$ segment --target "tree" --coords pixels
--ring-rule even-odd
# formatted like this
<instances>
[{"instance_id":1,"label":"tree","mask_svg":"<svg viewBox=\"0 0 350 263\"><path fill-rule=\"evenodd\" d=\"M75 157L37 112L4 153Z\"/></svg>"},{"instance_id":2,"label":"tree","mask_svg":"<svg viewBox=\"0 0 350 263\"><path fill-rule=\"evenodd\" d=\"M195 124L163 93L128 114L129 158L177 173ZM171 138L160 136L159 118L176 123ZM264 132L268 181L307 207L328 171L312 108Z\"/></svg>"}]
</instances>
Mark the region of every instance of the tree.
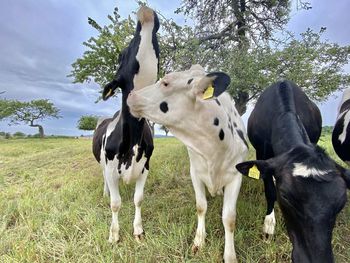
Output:
<instances>
[{"instance_id":1,"label":"tree","mask_svg":"<svg viewBox=\"0 0 350 263\"><path fill-rule=\"evenodd\" d=\"M10 120L10 125L12 124L16 125L22 122L29 125L30 127L34 127L38 128L40 137L43 138L44 136L44 131L43 126L37 123L37 121L41 121L48 118L60 118L59 113L59 109L55 107L53 103L46 99L42 99L38 100L33 100L29 102L23 102L15 100L0 100L0 110L2 117ZM1 106L5 106L7 108L2 109Z\"/></svg>"},{"instance_id":2,"label":"tree","mask_svg":"<svg viewBox=\"0 0 350 263\"><path fill-rule=\"evenodd\" d=\"M98 119L98 117L93 115L85 115L87 116L82 116L79 120L77 126L78 129L83 130L90 131L95 129L97 125Z\"/></svg>"},{"instance_id":3,"label":"tree","mask_svg":"<svg viewBox=\"0 0 350 263\"><path fill-rule=\"evenodd\" d=\"M79 83L88 82L92 80L99 84L101 87L108 83L113 78L118 67L118 59L122 50L127 47L133 36L135 26L135 22L129 17L126 19L120 20L120 16L118 13L118 8L116 7L112 16L108 14L108 17L110 24L106 26L101 26L93 19L89 17L88 22L98 33L98 37L92 37L82 44L89 49L83 53L82 58L78 58L72 65L72 70L69 76L74 78L74 83Z\"/></svg>"},{"instance_id":4,"label":"tree","mask_svg":"<svg viewBox=\"0 0 350 263\"><path fill-rule=\"evenodd\" d=\"M161 125L160 128L162 130L165 132L166 136L168 136L169 129L165 126L163 125Z\"/></svg>"},{"instance_id":5,"label":"tree","mask_svg":"<svg viewBox=\"0 0 350 263\"><path fill-rule=\"evenodd\" d=\"M265 87L282 78L287 78L297 83L312 99L320 101L326 99L332 92L350 86L349 74L343 72L343 67L349 62L350 46L341 46L322 40L323 27L319 33L308 30L299 37L295 37L290 33L280 38L274 33L283 29L288 21L292 0L268 0L264 1L244 0L184 0L177 12L192 17L195 26L181 26L159 14L162 30L159 36L160 50L160 77L170 71L187 69L193 64L201 64L209 71L226 71L231 77L231 83L228 90L235 100L237 109L241 115L246 111L247 104L257 98ZM89 40L89 49L83 57L74 63L71 75L80 83L94 78L100 85L104 84L113 77L117 65L116 58L132 36L134 23L130 18L119 21L118 8L114 11L115 19L109 19L112 23L104 27L99 25L90 18L90 24L101 32L96 39ZM301 0L293 0L298 4L299 8L310 9L309 3Z\"/></svg>"},{"instance_id":6,"label":"tree","mask_svg":"<svg viewBox=\"0 0 350 263\"><path fill-rule=\"evenodd\" d=\"M26 137L26 134L22 132L18 131L19 132L15 132L13 135L13 137L22 138Z\"/></svg>"},{"instance_id":7,"label":"tree","mask_svg":"<svg viewBox=\"0 0 350 263\"><path fill-rule=\"evenodd\" d=\"M12 108L13 102L5 99L0 99L0 121L10 116L12 112Z\"/></svg>"}]
</instances>

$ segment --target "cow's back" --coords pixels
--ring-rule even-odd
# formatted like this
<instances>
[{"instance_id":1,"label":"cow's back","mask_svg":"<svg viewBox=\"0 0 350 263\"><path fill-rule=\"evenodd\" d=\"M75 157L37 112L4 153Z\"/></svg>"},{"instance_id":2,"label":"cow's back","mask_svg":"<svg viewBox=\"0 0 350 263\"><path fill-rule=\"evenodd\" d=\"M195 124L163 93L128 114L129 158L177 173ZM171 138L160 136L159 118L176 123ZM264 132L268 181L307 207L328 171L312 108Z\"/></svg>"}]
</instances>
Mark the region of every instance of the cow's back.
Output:
<instances>
[{"instance_id":1,"label":"cow's back","mask_svg":"<svg viewBox=\"0 0 350 263\"><path fill-rule=\"evenodd\" d=\"M274 84L269 87L262 93L257 102L254 109L251 114L248 121L248 137L255 148L266 147L271 149L271 145L272 129L274 128L274 124L279 116L285 112L291 111L296 113L299 117L312 143L317 143L321 133L322 125L322 121L320 112L316 104L312 102L300 88L292 82L288 81L282 81ZM288 86L293 94L294 102L287 97L283 97L281 89L283 85Z\"/></svg>"},{"instance_id":2,"label":"cow's back","mask_svg":"<svg viewBox=\"0 0 350 263\"><path fill-rule=\"evenodd\" d=\"M108 125L112 120L112 118L107 118L97 124L97 126L94 132L93 139L92 148L95 159L99 162L100 162L101 150L103 143L103 138L106 133Z\"/></svg>"}]
</instances>

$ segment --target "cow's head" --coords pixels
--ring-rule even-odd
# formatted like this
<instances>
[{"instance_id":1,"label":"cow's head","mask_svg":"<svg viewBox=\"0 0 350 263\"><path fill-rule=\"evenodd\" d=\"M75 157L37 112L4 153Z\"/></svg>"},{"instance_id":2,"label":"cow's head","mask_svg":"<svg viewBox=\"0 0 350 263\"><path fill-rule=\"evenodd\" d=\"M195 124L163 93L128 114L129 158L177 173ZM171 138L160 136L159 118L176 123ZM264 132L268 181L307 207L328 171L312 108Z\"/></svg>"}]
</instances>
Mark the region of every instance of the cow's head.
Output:
<instances>
[{"instance_id":1,"label":"cow's head","mask_svg":"<svg viewBox=\"0 0 350 263\"><path fill-rule=\"evenodd\" d=\"M137 13L137 17L138 21L137 30L140 30L142 26L149 24L151 26L155 25L154 26L154 32L157 32L159 28L159 20L155 11L150 8L146 6L142 6L138 11Z\"/></svg>"},{"instance_id":2,"label":"cow's head","mask_svg":"<svg viewBox=\"0 0 350 263\"><path fill-rule=\"evenodd\" d=\"M333 257L331 243L332 231L334 227L336 216L344 206L346 201L346 188L350 188L350 172L337 164L318 146L299 146L286 153L267 160L257 160L244 162L236 165L237 170L243 174L252 177L263 179L268 176L273 176L275 180L278 201L282 211L286 224L289 236L293 245L293 250L292 254L293 262L333 262ZM256 174L260 172L260 176Z\"/></svg>"},{"instance_id":3,"label":"cow's head","mask_svg":"<svg viewBox=\"0 0 350 263\"><path fill-rule=\"evenodd\" d=\"M127 102L130 108L131 113L136 117L144 117L157 123L165 125L169 127L174 126L179 126L185 120L189 113L192 113L198 107L208 99L218 96L225 91L230 82L229 76L221 72L217 72L206 74L203 68L199 65L194 65L188 70L180 72L175 72L167 74L155 84L136 91L132 91L129 95Z\"/></svg>"}]
</instances>

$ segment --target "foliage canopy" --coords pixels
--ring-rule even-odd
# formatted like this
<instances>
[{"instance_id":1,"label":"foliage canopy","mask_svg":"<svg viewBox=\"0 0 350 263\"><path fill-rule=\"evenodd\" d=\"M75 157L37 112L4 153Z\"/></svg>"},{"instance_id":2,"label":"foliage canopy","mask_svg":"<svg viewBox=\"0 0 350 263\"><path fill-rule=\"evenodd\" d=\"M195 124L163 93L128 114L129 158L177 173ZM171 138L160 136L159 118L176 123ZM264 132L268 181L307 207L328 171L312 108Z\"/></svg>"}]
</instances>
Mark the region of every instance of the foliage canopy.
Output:
<instances>
[{"instance_id":1,"label":"foliage canopy","mask_svg":"<svg viewBox=\"0 0 350 263\"><path fill-rule=\"evenodd\" d=\"M292 80L304 90L311 99L321 101L325 99L333 92L350 86L350 76L343 69L350 59L350 46L342 46L323 39L325 28L321 28L319 32L308 30L297 37L289 33L286 38L277 32L284 30L289 18L292 0L270 0L262 1L240 0L184 0L176 12L181 13L193 20L193 25L180 25L158 13L161 25L161 30L158 37L160 46L160 78L167 72L187 69L193 64L200 64L210 71L224 71L230 75L232 81L228 90L235 100L238 111L243 114L248 103L255 100L265 88L274 82L283 78ZM112 79L117 68L118 55L128 44L134 32L135 23L132 18L120 19L117 7L113 16L108 16L110 24L102 27L89 17L89 24L97 30L99 35L83 43L88 49L84 54L82 58L78 58L72 65L71 75L75 82L84 82L93 80L102 86ZM311 9L310 4L301 0L296 0L300 9Z\"/></svg>"}]
</instances>

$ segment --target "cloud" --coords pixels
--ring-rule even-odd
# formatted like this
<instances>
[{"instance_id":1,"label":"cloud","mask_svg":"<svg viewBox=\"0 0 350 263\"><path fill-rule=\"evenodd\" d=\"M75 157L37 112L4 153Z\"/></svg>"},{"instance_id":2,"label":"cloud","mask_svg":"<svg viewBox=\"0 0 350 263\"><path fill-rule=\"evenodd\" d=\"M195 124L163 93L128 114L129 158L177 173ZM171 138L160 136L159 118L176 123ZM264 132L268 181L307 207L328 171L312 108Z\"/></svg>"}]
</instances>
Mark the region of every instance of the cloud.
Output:
<instances>
[{"instance_id":1,"label":"cloud","mask_svg":"<svg viewBox=\"0 0 350 263\"><path fill-rule=\"evenodd\" d=\"M94 103L98 96L99 87L95 83L73 84L71 79L66 77L70 72L72 63L84 53L85 47L81 44L92 36L96 35L96 31L87 23L87 17L91 17L104 26L108 21L107 15L112 13L116 4L122 17L136 17L131 13L137 9L137 1L111 0L98 1L92 0L27 0L25 1L9 1L0 8L0 33L1 37L0 46L0 91L7 91L0 96L10 99L27 100L49 98L61 111L62 119L56 120L47 120L43 122L44 126L49 134L63 134L78 135L83 133L76 128L76 123L80 116L87 114L92 114L104 116L113 115L120 107L120 98L115 98L106 102ZM349 0L339 0L336 5L332 5L327 1L323 0L313 4L313 10L297 12L291 18L290 29L297 32L304 32L308 24L316 29L322 26L327 26L327 37L332 41L337 41L342 44L350 44L350 27L342 26L347 24L348 20ZM174 1L148 0L149 5L159 11L167 17L173 17L177 23L184 23L182 15L175 15L174 10L182 4L180 0ZM333 124L335 117L331 108L339 99L332 98L321 106L325 124ZM8 127L6 122L0 122L0 130L13 131L22 130L29 133L36 133L36 130L25 126L16 126ZM333 106L335 111L337 106Z\"/></svg>"}]
</instances>

